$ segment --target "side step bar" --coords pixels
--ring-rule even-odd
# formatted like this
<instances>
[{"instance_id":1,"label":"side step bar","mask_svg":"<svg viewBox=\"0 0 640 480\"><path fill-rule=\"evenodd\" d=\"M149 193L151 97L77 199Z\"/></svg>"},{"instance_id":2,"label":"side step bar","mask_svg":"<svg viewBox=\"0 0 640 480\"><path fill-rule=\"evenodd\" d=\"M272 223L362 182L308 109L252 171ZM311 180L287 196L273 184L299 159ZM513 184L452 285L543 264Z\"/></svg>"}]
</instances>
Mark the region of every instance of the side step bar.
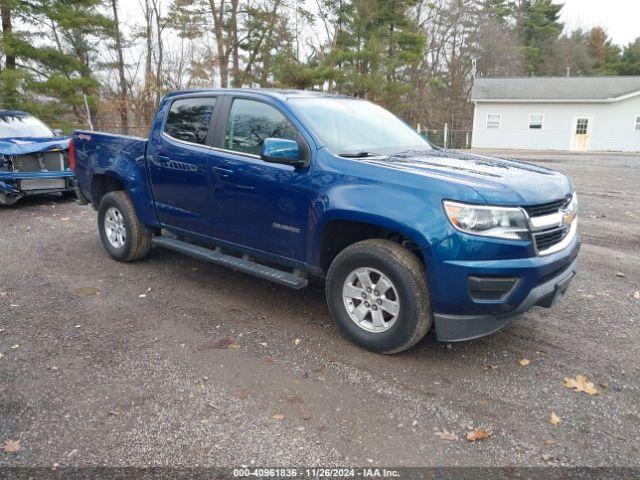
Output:
<instances>
[{"instance_id":1,"label":"side step bar","mask_svg":"<svg viewBox=\"0 0 640 480\"><path fill-rule=\"evenodd\" d=\"M217 264L289 287L295 289L300 289L306 286L308 282L306 278L296 274L280 270L257 263L253 261L247 256L240 258L223 253L219 247L215 249L210 249L195 245L173 238L165 236L157 236L152 239L152 245L163 247L198 259L203 260Z\"/></svg>"}]
</instances>

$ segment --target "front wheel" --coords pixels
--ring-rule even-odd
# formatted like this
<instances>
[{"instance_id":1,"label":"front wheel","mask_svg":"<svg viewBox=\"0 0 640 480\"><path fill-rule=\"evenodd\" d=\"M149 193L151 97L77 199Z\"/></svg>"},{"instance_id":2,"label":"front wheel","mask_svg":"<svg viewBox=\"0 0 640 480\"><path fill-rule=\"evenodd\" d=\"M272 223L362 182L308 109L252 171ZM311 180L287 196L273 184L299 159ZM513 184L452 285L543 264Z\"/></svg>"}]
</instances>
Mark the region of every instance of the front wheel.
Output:
<instances>
[{"instance_id":1,"label":"front wheel","mask_svg":"<svg viewBox=\"0 0 640 480\"><path fill-rule=\"evenodd\" d=\"M126 193L122 191L115 191L107 194L101 199L98 211L98 225L101 239L104 247L114 260L125 262L134 261L143 258L148 254L151 244L151 236L138 219L132 204Z\"/></svg>"},{"instance_id":2,"label":"front wheel","mask_svg":"<svg viewBox=\"0 0 640 480\"><path fill-rule=\"evenodd\" d=\"M433 323L425 270L420 260L411 252L397 243L388 240L372 239L359 242L348 247L337 256L332 263L327 276L326 285L327 300L330 311L343 333L352 341L363 348L385 354L398 353L411 347L423 338Z\"/></svg>"}]
</instances>

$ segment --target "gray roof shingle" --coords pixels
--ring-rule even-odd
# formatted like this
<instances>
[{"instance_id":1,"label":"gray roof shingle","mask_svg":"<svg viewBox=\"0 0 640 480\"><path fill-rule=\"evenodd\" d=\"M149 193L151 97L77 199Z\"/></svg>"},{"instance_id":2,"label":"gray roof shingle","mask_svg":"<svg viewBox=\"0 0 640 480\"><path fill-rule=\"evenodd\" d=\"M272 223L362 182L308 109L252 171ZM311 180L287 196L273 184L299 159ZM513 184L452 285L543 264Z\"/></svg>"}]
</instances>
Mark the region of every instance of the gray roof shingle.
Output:
<instances>
[{"instance_id":1,"label":"gray roof shingle","mask_svg":"<svg viewBox=\"0 0 640 480\"><path fill-rule=\"evenodd\" d=\"M572 101L587 100L608 101L629 94L640 92L640 76L611 76L607 77L527 77L505 78L476 78L471 96L472 101L505 100L515 101L520 100L565 100Z\"/></svg>"}]
</instances>

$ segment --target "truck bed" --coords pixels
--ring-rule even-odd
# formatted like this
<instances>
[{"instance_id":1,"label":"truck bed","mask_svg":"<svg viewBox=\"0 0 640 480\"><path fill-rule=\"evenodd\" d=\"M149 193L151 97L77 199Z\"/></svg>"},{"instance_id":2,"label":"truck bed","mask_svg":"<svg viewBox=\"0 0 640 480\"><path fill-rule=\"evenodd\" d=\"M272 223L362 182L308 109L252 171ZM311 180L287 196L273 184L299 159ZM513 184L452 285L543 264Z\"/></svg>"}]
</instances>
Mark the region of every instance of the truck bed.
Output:
<instances>
[{"instance_id":1,"label":"truck bed","mask_svg":"<svg viewBox=\"0 0 640 480\"><path fill-rule=\"evenodd\" d=\"M145 166L144 161L147 142L146 138L91 131L74 131L73 144L75 152L76 174L79 188L85 198L92 201L92 182L95 175L105 175L124 182L131 174L144 175Z\"/></svg>"}]
</instances>

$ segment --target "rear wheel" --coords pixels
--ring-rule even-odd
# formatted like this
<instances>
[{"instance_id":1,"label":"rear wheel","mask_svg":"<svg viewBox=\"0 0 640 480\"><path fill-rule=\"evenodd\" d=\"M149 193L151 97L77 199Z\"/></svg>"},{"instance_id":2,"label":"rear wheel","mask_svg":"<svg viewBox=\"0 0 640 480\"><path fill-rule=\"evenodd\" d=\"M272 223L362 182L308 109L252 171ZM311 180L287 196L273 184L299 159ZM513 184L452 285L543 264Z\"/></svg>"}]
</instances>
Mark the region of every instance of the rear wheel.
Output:
<instances>
[{"instance_id":1,"label":"rear wheel","mask_svg":"<svg viewBox=\"0 0 640 480\"><path fill-rule=\"evenodd\" d=\"M422 339L432 325L433 319L431 311L425 270L420 260L411 252L397 243L387 240L373 239L359 242L346 248L334 259L327 276L326 287L327 301L332 315L345 335L352 341L363 348L381 353L391 354L406 350Z\"/></svg>"},{"instance_id":2,"label":"rear wheel","mask_svg":"<svg viewBox=\"0 0 640 480\"><path fill-rule=\"evenodd\" d=\"M104 247L115 260L126 262L134 261L143 258L148 254L151 244L151 236L140 222L129 198L125 192L119 191L107 193L101 200L98 211L98 223L100 235Z\"/></svg>"}]
</instances>

